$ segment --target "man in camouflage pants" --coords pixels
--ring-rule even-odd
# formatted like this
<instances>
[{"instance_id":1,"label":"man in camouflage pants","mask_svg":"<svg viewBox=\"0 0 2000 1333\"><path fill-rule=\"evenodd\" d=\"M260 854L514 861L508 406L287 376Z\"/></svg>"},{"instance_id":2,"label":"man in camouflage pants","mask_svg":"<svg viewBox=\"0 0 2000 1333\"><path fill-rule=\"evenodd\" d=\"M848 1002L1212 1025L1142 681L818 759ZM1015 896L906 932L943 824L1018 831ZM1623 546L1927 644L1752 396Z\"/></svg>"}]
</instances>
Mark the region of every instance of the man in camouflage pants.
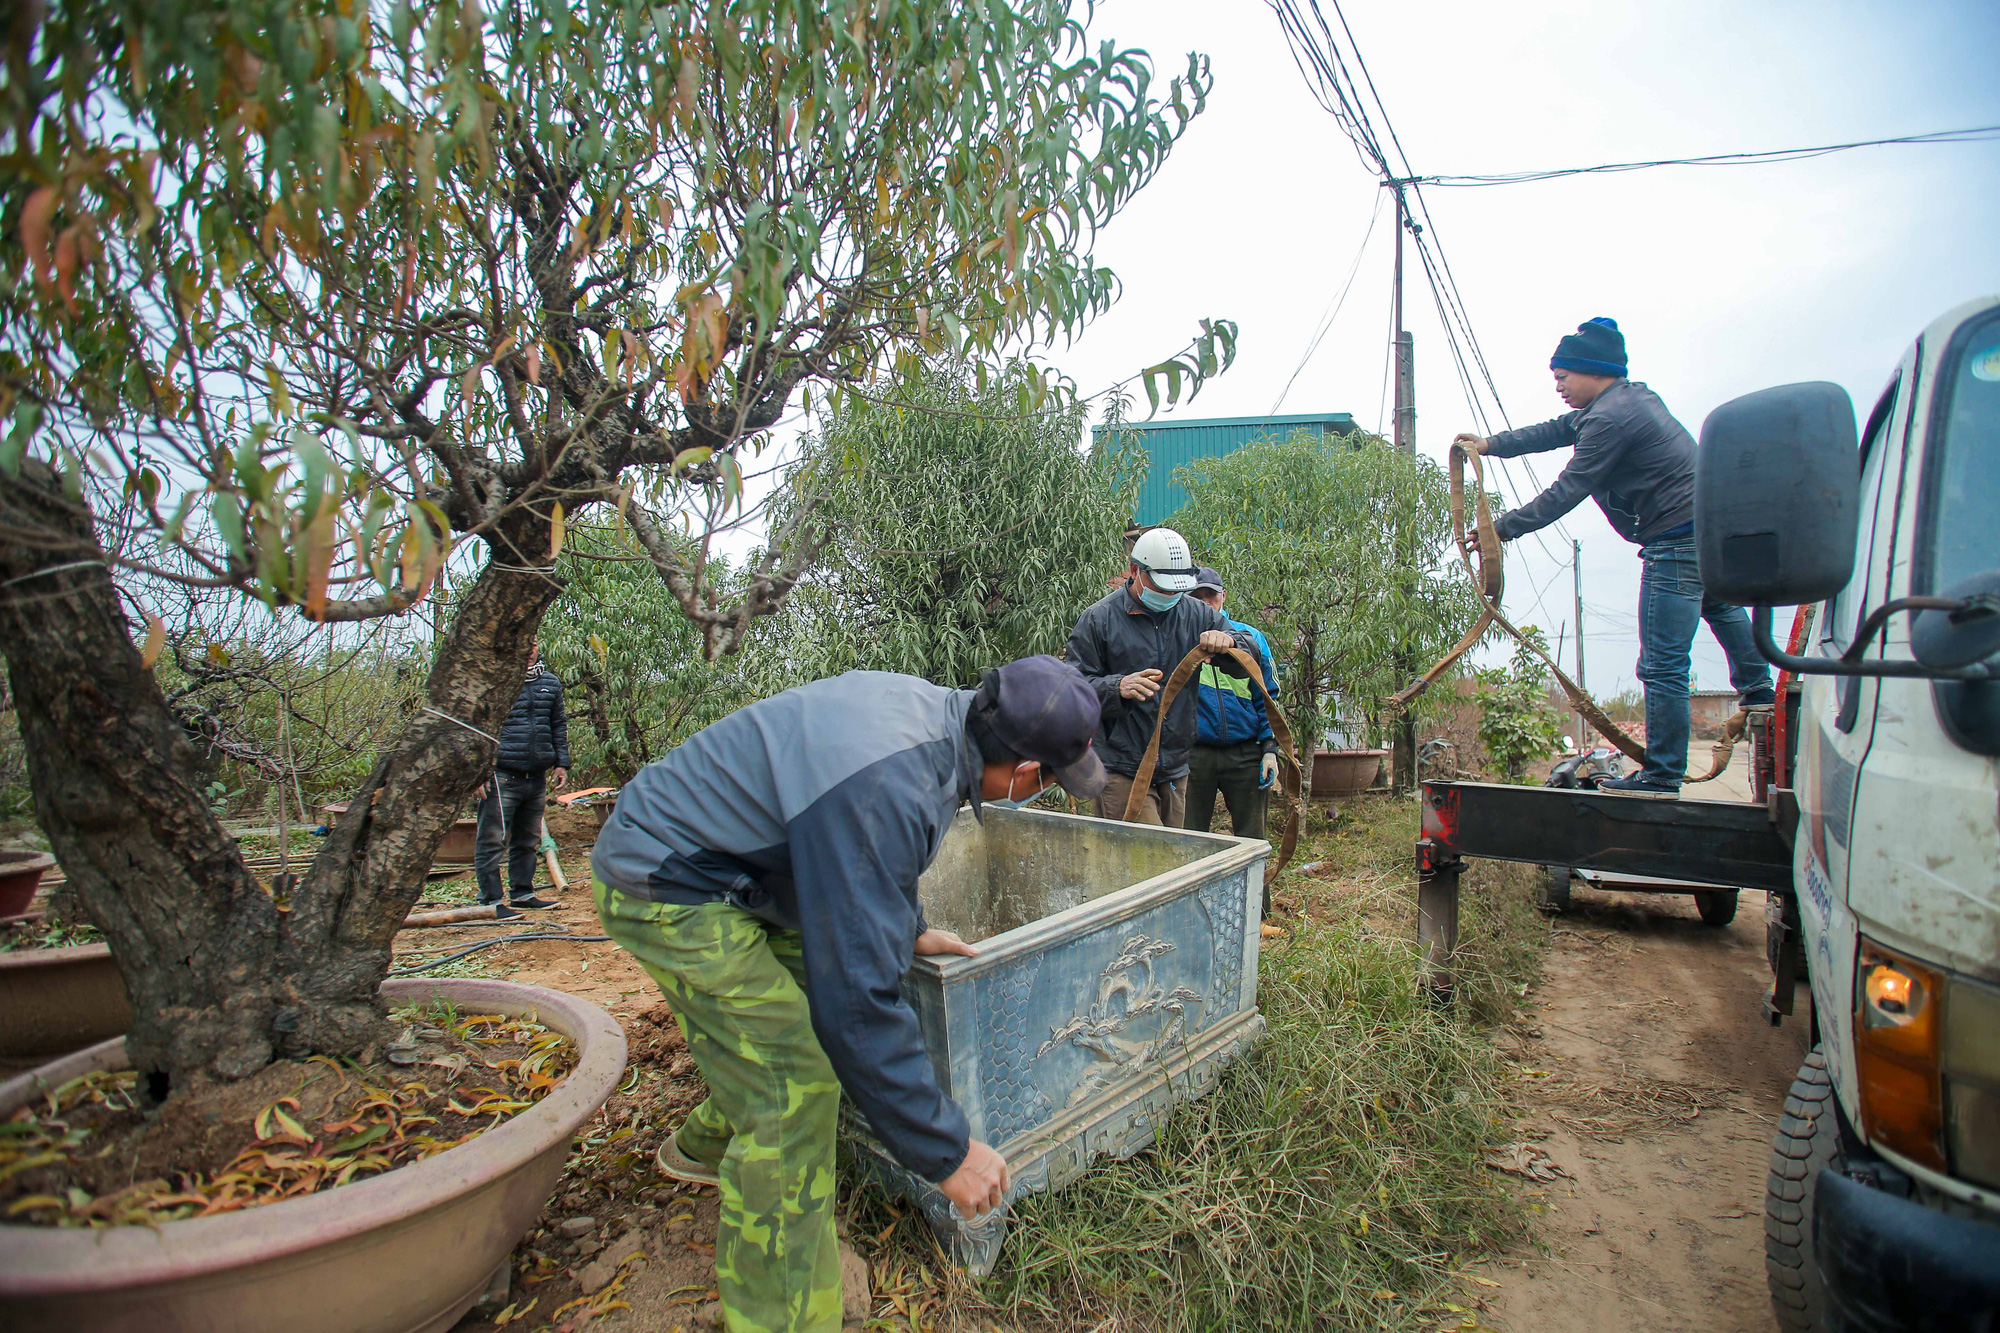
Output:
<instances>
[{"instance_id":1,"label":"man in camouflage pants","mask_svg":"<svg viewBox=\"0 0 2000 1333\"><path fill-rule=\"evenodd\" d=\"M907 1168L934 1183L969 1218L1001 1205L1010 1184L1004 1159L970 1135L964 1113L938 1088L915 1015L900 996L900 980L915 954L974 953L972 946L924 921L916 887L961 803L1024 801L1055 779L1083 800L1095 797L1106 778L1090 746L1100 711L1094 692L1074 668L1043 655L990 671L978 690L952 690L891 673L857 672L803 686L748 707L706 729L627 783L593 851L594 892L605 931L645 967L674 1009L711 1095L659 1149L656 1163L669 1177L719 1185L718 1286L729 1333L829 1333L841 1325L840 1264L833 1217L836 1120L843 1088L879 1140Z\"/></svg>"}]
</instances>

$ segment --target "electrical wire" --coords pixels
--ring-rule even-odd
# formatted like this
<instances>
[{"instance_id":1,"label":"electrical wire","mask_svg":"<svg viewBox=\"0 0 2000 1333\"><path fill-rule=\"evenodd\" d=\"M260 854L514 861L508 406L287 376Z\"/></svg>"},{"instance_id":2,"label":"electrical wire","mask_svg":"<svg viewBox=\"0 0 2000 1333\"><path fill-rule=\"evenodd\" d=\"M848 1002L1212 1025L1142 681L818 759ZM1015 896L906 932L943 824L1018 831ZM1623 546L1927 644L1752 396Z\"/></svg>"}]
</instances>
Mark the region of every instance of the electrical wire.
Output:
<instances>
[{"instance_id":1,"label":"electrical wire","mask_svg":"<svg viewBox=\"0 0 2000 1333\"><path fill-rule=\"evenodd\" d=\"M1481 381L1505 427L1512 427L1430 212L1415 173L1338 0L1329 0L1361 82L1350 73L1343 49L1317 0L1284 0L1269 0L1310 91L1335 120L1366 164L1399 194L1397 226L1407 225L1426 278L1467 407L1485 436L1493 433L1478 390ZM1502 459L1497 479L1516 507L1521 501L1521 490ZM1551 550L1539 530L1531 535L1545 558L1559 570L1567 566ZM1374 125L1378 116L1401 170L1397 171ZM1532 464L1522 463L1536 494L1543 488ZM1573 539L1560 519L1552 526L1565 541ZM1536 590L1535 604L1548 616L1543 590ZM1384 402L1388 375L1385 359Z\"/></svg>"},{"instance_id":2,"label":"electrical wire","mask_svg":"<svg viewBox=\"0 0 2000 1333\"><path fill-rule=\"evenodd\" d=\"M1378 195L1375 207L1345 283L1336 297L1330 301L1298 364L1266 415L1276 416L1291 388L1312 358L1341 309L1354 283L1382 209L1382 198Z\"/></svg>"},{"instance_id":3,"label":"electrical wire","mask_svg":"<svg viewBox=\"0 0 2000 1333\"><path fill-rule=\"evenodd\" d=\"M1484 175L1431 175L1415 178L1423 183L1448 188L1467 188L1528 183L1578 175L1618 173L1668 166L1728 166L1797 161L1857 149L1887 146L1979 142L2000 138L2000 125L1995 125L1807 147L1613 163L1588 166Z\"/></svg>"}]
</instances>

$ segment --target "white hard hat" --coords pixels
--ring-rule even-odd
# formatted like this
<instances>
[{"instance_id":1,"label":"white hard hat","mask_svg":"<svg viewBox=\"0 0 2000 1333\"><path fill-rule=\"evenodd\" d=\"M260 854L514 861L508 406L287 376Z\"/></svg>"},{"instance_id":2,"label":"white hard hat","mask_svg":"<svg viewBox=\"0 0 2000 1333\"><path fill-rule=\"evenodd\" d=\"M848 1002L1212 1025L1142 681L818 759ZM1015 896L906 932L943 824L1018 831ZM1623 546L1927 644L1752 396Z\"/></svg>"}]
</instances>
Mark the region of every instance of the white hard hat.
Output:
<instances>
[{"instance_id":1,"label":"white hard hat","mask_svg":"<svg viewBox=\"0 0 2000 1333\"><path fill-rule=\"evenodd\" d=\"M1155 527L1142 534L1133 547L1130 558L1131 562L1150 575L1153 585L1162 592L1185 592L1196 588L1198 570L1192 559L1188 543L1177 531L1163 527Z\"/></svg>"}]
</instances>

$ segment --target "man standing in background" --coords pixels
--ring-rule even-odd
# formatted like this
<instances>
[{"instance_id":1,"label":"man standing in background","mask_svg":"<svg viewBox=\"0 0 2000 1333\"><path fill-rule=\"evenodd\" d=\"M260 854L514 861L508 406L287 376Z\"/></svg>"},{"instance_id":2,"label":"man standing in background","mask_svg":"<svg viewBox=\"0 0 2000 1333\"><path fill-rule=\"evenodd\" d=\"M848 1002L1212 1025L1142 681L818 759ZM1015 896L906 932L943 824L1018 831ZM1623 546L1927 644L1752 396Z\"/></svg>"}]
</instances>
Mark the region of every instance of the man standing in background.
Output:
<instances>
[{"instance_id":1,"label":"man standing in background","mask_svg":"<svg viewBox=\"0 0 2000 1333\"><path fill-rule=\"evenodd\" d=\"M1152 736L1167 675L1196 647L1219 654L1233 647L1255 654L1258 642L1248 632L1231 631L1227 618L1213 608L1186 595L1198 581L1187 543L1180 533L1161 527L1145 531L1131 547L1125 579L1108 595L1084 611L1069 637L1065 657L1083 673L1099 699L1103 715L1095 744L1110 777L1093 810L1099 817L1123 820L1138 769ZM1149 790L1138 811L1137 822L1180 828L1185 823L1188 767L1196 732L1196 690L1183 690L1175 699L1161 730L1160 747ZM1241 676L1244 672L1231 658L1214 664L1224 675Z\"/></svg>"},{"instance_id":2,"label":"man standing in background","mask_svg":"<svg viewBox=\"0 0 2000 1333\"><path fill-rule=\"evenodd\" d=\"M567 785L570 760L561 681L540 664L539 641L532 647L524 684L501 730L494 776L474 793L480 802L475 854L475 872L481 904L502 905L501 857L505 852L511 895L500 911L545 909L557 905L534 894L534 879L542 833L547 780L552 775L556 791Z\"/></svg>"},{"instance_id":3,"label":"man standing in background","mask_svg":"<svg viewBox=\"0 0 2000 1333\"><path fill-rule=\"evenodd\" d=\"M1265 838L1268 793L1278 777L1278 744L1270 726L1262 695L1247 677L1226 675L1211 661L1198 673L1197 735L1190 759L1184 828L1208 832L1218 791L1225 801L1235 837ZM1251 635L1266 688L1275 695L1278 676L1267 638L1257 628L1230 618L1222 611L1227 593L1217 570L1202 567L1191 595L1224 615L1229 631Z\"/></svg>"}]
</instances>

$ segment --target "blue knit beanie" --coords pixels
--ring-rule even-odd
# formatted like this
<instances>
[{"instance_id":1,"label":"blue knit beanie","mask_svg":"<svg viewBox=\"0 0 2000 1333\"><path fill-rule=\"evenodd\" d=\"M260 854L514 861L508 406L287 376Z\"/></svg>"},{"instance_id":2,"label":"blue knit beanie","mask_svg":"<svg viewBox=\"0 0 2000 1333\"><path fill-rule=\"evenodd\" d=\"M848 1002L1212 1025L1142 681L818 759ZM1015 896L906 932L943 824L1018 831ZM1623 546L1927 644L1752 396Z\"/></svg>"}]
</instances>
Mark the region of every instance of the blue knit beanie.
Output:
<instances>
[{"instance_id":1,"label":"blue knit beanie","mask_svg":"<svg viewBox=\"0 0 2000 1333\"><path fill-rule=\"evenodd\" d=\"M1578 326L1577 332L1561 339L1550 363L1551 369L1564 369L1594 375L1626 377L1628 362L1624 339L1613 318L1595 317Z\"/></svg>"}]
</instances>

